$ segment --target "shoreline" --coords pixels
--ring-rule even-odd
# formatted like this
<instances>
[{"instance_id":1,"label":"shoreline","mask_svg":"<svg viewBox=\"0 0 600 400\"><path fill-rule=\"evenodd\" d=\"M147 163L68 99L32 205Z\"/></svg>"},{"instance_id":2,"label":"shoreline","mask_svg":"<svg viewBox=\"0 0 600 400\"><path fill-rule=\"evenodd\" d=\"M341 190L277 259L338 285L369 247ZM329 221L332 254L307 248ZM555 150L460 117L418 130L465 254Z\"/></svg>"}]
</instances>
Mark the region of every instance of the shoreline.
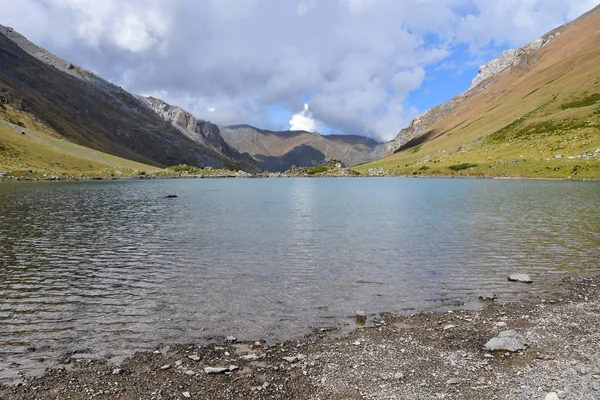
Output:
<instances>
[{"instance_id":1,"label":"shoreline","mask_svg":"<svg viewBox=\"0 0 600 400\"><path fill-rule=\"evenodd\" d=\"M317 179L330 178L381 178L424 179L470 179L493 180L521 180L544 181L562 181L585 182L600 182L600 178L561 178L539 177L487 176L442 175L337 175L283 175L264 176L258 175L237 175L233 174L211 175L166 176L141 176L119 177L60 177L38 178L28 178L16 177L12 178L0 177L0 183L15 182L84 182L97 181L99 182L126 181L163 180L174 179L172 180L193 179L278 179L301 178L313 178Z\"/></svg>"},{"instance_id":2,"label":"shoreline","mask_svg":"<svg viewBox=\"0 0 600 400\"><path fill-rule=\"evenodd\" d=\"M248 398L305 399L436 399L544 399L549 392L568 399L600 399L600 288L600 274L590 275L574 276L564 275L544 278L545 290L541 293L522 292L511 302L487 302L479 309L442 312L423 312L407 316L382 314L367 327L358 327L349 332L318 330L307 336L268 347L229 339L220 344L158 346L155 351L139 352L124 360L120 366L111 365L105 360L91 360L67 358L40 377L24 378L18 386L0 386L0 399L86 399L91 397L109 399L244 399ZM493 352L482 349L486 342L502 331L514 329L526 338L529 348L516 352ZM204 368L226 368L219 373L207 373L218 371Z\"/></svg>"}]
</instances>

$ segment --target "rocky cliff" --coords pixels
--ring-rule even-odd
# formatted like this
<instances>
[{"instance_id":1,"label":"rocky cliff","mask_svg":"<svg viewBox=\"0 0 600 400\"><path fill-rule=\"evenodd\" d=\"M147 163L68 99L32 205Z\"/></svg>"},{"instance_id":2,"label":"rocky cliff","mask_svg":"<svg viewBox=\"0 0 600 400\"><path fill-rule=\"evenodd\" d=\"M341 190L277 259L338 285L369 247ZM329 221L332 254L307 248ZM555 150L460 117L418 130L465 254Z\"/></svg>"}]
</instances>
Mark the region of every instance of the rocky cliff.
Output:
<instances>
[{"instance_id":1,"label":"rocky cliff","mask_svg":"<svg viewBox=\"0 0 600 400\"><path fill-rule=\"evenodd\" d=\"M160 99L150 97L136 96L141 103L145 105L167 122L174 126L184 135L194 142L207 146L229 158L235 162L244 170L250 172L259 172L259 168L249 154L242 154L228 144L223 138L219 127L211 122L197 119L190 113L180 107L171 105Z\"/></svg>"}]
</instances>

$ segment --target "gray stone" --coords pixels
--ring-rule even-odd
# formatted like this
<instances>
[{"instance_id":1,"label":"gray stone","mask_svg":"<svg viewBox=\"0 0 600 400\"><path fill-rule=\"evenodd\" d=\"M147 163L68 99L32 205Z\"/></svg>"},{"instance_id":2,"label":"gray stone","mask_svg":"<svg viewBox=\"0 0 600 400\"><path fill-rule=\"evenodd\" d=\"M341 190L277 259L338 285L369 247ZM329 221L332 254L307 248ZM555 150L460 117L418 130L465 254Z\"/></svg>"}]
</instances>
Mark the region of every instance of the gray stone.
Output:
<instances>
[{"instance_id":1,"label":"gray stone","mask_svg":"<svg viewBox=\"0 0 600 400\"><path fill-rule=\"evenodd\" d=\"M460 383L460 380L457 378L453 378L449 379L446 383L449 385L455 385Z\"/></svg>"},{"instance_id":2,"label":"gray stone","mask_svg":"<svg viewBox=\"0 0 600 400\"><path fill-rule=\"evenodd\" d=\"M486 301L493 301L496 297L497 296L493 293L486 293L479 296L479 299Z\"/></svg>"},{"instance_id":3,"label":"gray stone","mask_svg":"<svg viewBox=\"0 0 600 400\"><path fill-rule=\"evenodd\" d=\"M577 367L577 371L582 375L586 375L590 373L591 373L591 369L585 365L581 365Z\"/></svg>"},{"instance_id":4,"label":"gray stone","mask_svg":"<svg viewBox=\"0 0 600 400\"><path fill-rule=\"evenodd\" d=\"M301 354L297 354L299 355L293 356L282 357L283 360L288 362L289 363L295 363L299 361L303 360L306 358L305 355Z\"/></svg>"},{"instance_id":5,"label":"gray stone","mask_svg":"<svg viewBox=\"0 0 600 400\"><path fill-rule=\"evenodd\" d=\"M509 275L508 280L511 281L515 281L525 283L532 283L532 280L529 275L520 273L517 273Z\"/></svg>"},{"instance_id":6,"label":"gray stone","mask_svg":"<svg viewBox=\"0 0 600 400\"><path fill-rule=\"evenodd\" d=\"M182 396L186 398L191 398L191 394L188 392L184 392L183 391Z\"/></svg>"},{"instance_id":7,"label":"gray stone","mask_svg":"<svg viewBox=\"0 0 600 400\"><path fill-rule=\"evenodd\" d=\"M165 365L164 365L159 368L162 370L166 370L171 368L171 365L169 364Z\"/></svg>"},{"instance_id":8,"label":"gray stone","mask_svg":"<svg viewBox=\"0 0 600 400\"><path fill-rule=\"evenodd\" d=\"M358 310L357 312L356 310L356 324L359 325L365 325L366 321L366 315L365 311Z\"/></svg>"},{"instance_id":9,"label":"gray stone","mask_svg":"<svg viewBox=\"0 0 600 400\"><path fill-rule=\"evenodd\" d=\"M559 400L559 397L557 393L555 392L550 392L545 396L544 400Z\"/></svg>"},{"instance_id":10,"label":"gray stone","mask_svg":"<svg viewBox=\"0 0 600 400\"><path fill-rule=\"evenodd\" d=\"M398 373L395 373L394 378L397 379L402 379L406 376L402 373L400 372L396 372Z\"/></svg>"},{"instance_id":11,"label":"gray stone","mask_svg":"<svg viewBox=\"0 0 600 400\"><path fill-rule=\"evenodd\" d=\"M524 337L516 332L515 330L508 330L501 332L495 337L488 341L485 345L486 350L491 351L504 351L515 352L521 350L527 349L527 343Z\"/></svg>"},{"instance_id":12,"label":"gray stone","mask_svg":"<svg viewBox=\"0 0 600 400\"><path fill-rule=\"evenodd\" d=\"M254 361L265 357L263 355L260 356L254 353L249 353L251 354L244 355L238 358L244 361Z\"/></svg>"},{"instance_id":13,"label":"gray stone","mask_svg":"<svg viewBox=\"0 0 600 400\"><path fill-rule=\"evenodd\" d=\"M195 355L190 355L187 357L194 361L200 361L201 359L200 357L194 354Z\"/></svg>"},{"instance_id":14,"label":"gray stone","mask_svg":"<svg viewBox=\"0 0 600 400\"><path fill-rule=\"evenodd\" d=\"M235 342L237 340L236 337L232 336L227 336L226 339L227 342Z\"/></svg>"},{"instance_id":15,"label":"gray stone","mask_svg":"<svg viewBox=\"0 0 600 400\"><path fill-rule=\"evenodd\" d=\"M226 367L208 367L204 368L205 373L210 374L219 374L227 372L231 371L230 370L230 369Z\"/></svg>"},{"instance_id":16,"label":"gray stone","mask_svg":"<svg viewBox=\"0 0 600 400\"><path fill-rule=\"evenodd\" d=\"M117 369L113 369L112 374L114 375L118 375L122 374L123 370L120 368L115 368Z\"/></svg>"}]
</instances>

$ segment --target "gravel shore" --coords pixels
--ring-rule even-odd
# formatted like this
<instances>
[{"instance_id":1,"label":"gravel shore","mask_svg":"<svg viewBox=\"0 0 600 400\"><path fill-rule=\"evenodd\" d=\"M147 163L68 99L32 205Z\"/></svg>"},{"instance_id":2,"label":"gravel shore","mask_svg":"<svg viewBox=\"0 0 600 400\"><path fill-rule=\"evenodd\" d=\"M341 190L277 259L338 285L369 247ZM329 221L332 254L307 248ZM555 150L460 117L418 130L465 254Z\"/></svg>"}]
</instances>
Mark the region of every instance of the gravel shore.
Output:
<instances>
[{"instance_id":1,"label":"gravel shore","mask_svg":"<svg viewBox=\"0 0 600 400\"><path fill-rule=\"evenodd\" d=\"M344 334L322 330L302 339L267 347L257 343L237 343L233 337L221 344L161 346L153 352L138 353L117 366L101 360L78 360L67 357L39 378L25 378L16 385L0 386L0 399L22 400L45 399L337 399L569 399L577 400L600 399L600 275L561 278L549 284L543 294L524 294L515 302L487 302L480 310L417 314L410 316L383 315L366 326ZM515 352L485 350L485 344L502 331L514 329L525 338L528 348Z\"/></svg>"}]
</instances>

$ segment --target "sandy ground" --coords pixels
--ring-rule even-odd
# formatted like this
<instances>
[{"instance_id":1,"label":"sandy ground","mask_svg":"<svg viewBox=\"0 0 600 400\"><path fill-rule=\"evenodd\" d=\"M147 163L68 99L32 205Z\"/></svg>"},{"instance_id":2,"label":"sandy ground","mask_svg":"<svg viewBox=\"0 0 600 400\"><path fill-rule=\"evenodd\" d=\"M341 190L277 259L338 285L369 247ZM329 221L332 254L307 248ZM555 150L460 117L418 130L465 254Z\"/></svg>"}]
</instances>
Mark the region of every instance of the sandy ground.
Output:
<instances>
[{"instance_id":1,"label":"sandy ground","mask_svg":"<svg viewBox=\"0 0 600 400\"><path fill-rule=\"evenodd\" d=\"M346 333L320 331L299 340L268 347L231 341L218 345L199 346L191 345L162 346L153 352L138 353L117 366L96 360L77 360L68 357L40 378L25 378L17 385L0 387L0 399L237 399L558 399L584 400L600 398L600 275L584 277L564 277L549 284L544 294L524 294L517 302L505 303L488 302L481 310L415 314L411 316L383 315L368 326ZM516 352L489 352L484 349L485 343L500 331L514 329L526 338L529 348ZM219 373L207 373L209 367L223 367L226 371Z\"/></svg>"}]
</instances>

